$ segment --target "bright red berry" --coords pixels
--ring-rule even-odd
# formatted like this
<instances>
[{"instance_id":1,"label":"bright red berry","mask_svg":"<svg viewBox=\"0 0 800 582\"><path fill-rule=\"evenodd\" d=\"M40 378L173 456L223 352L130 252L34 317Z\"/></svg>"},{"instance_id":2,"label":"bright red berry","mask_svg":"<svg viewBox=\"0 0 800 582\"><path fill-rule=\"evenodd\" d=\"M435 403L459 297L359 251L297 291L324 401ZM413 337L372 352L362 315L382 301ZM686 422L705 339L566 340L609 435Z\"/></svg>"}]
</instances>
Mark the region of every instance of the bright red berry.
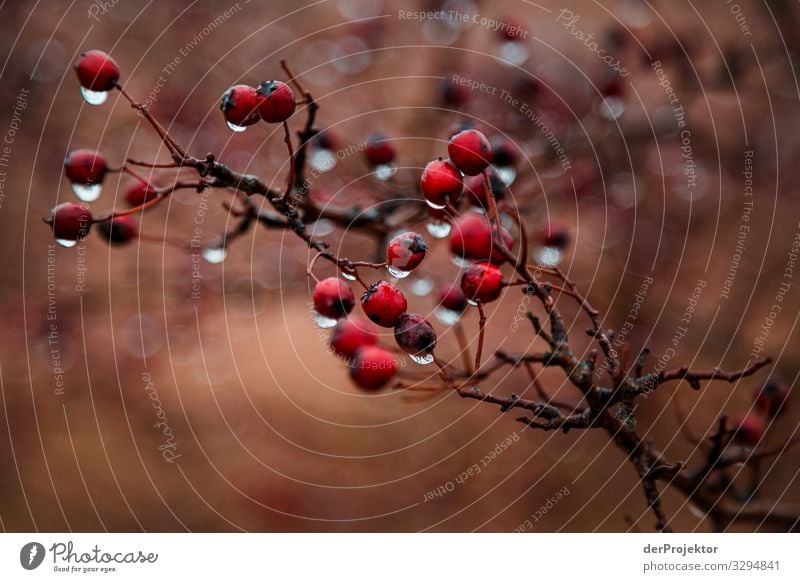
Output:
<instances>
[{"instance_id":1,"label":"bright red berry","mask_svg":"<svg viewBox=\"0 0 800 582\"><path fill-rule=\"evenodd\" d=\"M74 66L75 71L81 86L89 90L99 92L104 92L109 91L115 87L120 75L120 71L116 62L105 52L98 50L90 50L81 54Z\"/></svg>"},{"instance_id":2,"label":"bright red berry","mask_svg":"<svg viewBox=\"0 0 800 582\"><path fill-rule=\"evenodd\" d=\"M513 141L501 135L495 135L491 141L492 149L492 159L494 164L499 167L507 167L514 166L518 161L520 153L519 149Z\"/></svg>"},{"instance_id":3,"label":"bright red berry","mask_svg":"<svg viewBox=\"0 0 800 582\"><path fill-rule=\"evenodd\" d=\"M394 237L389 243L387 249L387 265L391 270L398 271L405 273L412 271L421 263L427 254L428 248L422 236L413 232L407 232Z\"/></svg>"},{"instance_id":4,"label":"bright red berry","mask_svg":"<svg viewBox=\"0 0 800 582\"><path fill-rule=\"evenodd\" d=\"M468 179L466 183L466 191L473 204L480 208L488 208L488 203L486 193L485 179L483 175L479 174ZM489 168L489 179L491 190L496 200L500 200L504 198L508 190L507 186L494 170Z\"/></svg>"},{"instance_id":5,"label":"bright red berry","mask_svg":"<svg viewBox=\"0 0 800 582\"><path fill-rule=\"evenodd\" d=\"M751 412L739 417L733 421L734 439L743 444L753 446L757 445L764 435L766 428L766 424L763 418L759 415Z\"/></svg>"},{"instance_id":6,"label":"bright red berry","mask_svg":"<svg viewBox=\"0 0 800 582\"><path fill-rule=\"evenodd\" d=\"M89 185L98 184L102 183L108 170L107 162L105 157L97 151L85 149L71 150L65 158L64 163L65 174L72 184Z\"/></svg>"},{"instance_id":7,"label":"bright red berry","mask_svg":"<svg viewBox=\"0 0 800 582\"><path fill-rule=\"evenodd\" d=\"M460 171L448 160L440 159L429 162L421 175L420 186L423 194L427 200L439 206L444 206L448 200L455 201L461 194L463 187L463 178Z\"/></svg>"},{"instance_id":8,"label":"bright red berry","mask_svg":"<svg viewBox=\"0 0 800 582\"><path fill-rule=\"evenodd\" d=\"M101 236L105 239L112 245L123 245L129 243L137 238L138 234L136 223L131 216L121 216L108 220L102 221L97 224L97 228Z\"/></svg>"},{"instance_id":9,"label":"bright red berry","mask_svg":"<svg viewBox=\"0 0 800 582\"><path fill-rule=\"evenodd\" d=\"M361 298L362 308L371 321L383 327L391 328L396 325L400 317L407 310L407 301L402 292L392 285L384 281L379 281L371 285Z\"/></svg>"},{"instance_id":10,"label":"bright red berry","mask_svg":"<svg viewBox=\"0 0 800 582\"><path fill-rule=\"evenodd\" d=\"M369 164L374 167L389 164L393 162L396 155L396 151L394 145L390 139L381 133L373 133L368 138L364 146L364 154Z\"/></svg>"},{"instance_id":11,"label":"bright red berry","mask_svg":"<svg viewBox=\"0 0 800 582\"><path fill-rule=\"evenodd\" d=\"M245 127L254 124L260 120L259 109L260 97L255 88L245 85L236 85L231 87L223 94L220 106L226 120L230 124L240 127Z\"/></svg>"},{"instance_id":12,"label":"bright red berry","mask_svg":"<svg viewBox=\"0 0 800 582\"><path fill-rule=\"evenodd\" d=\"M294 94L292 90L287 84L280 81L272 80L261 83L257 90L259 99L258 106L258 112L262 120L271 123L280 123L286 121L294 113L296 105Z\"/></svg>"},{"instance_id":13,"label":"bright red berry","mask_svg":"<svg viewBox=\"0 0 800 582\"><path fill-rule=\"evenodd\" d=\"M467 308L468 304L465 296L461 288L453 284L443 284L439 290L439 302L442 307L451 311L458 312L463 312Z\"/></svg>"},{"instance_id":14,"label":"bright red berry","mask_svg":"<svg viewBox=\"0 0 800 582\"><path fill-rule=\"evenodd\" d=\"M49 218L46 222L51 225L55 238L63 240L76 241L85 238L89 232L91 227L93 218L91 213L86 205L68 202L57 205L52 210Z\"/></svg>"},{"instance_id":15,"label":"bright red berry","mask_svg":"<svg viewBox=\"0 0 800 582\"><path fill-rule=\"evenodd\" d=\"M569 231L565 225L557 222L549 222L540 229L538 233L538 238L541 245L548 247L553 247L562 250L568 246L570 241L570 236Z\"/></svg>"},{"instance_id":16,"label":"bright red berry","mask_svg":"<svg viewBox=\"0 0 800 582\"><path fill-rule=\"evenodd\" d=\"M156 187L151 182L145 182L138 178L133 178L128 184L124 191L123 196L128 206L132 208L140 206L156 198L158 194Z\"/></svg>"},{"instance_id":17,"label":"bright red berry","mask_svg":"<svg viewBox=\"0 0 800 582\"><path fill-rule=\"evenodd\" d=\"M486 260L499 264L505 261L504 255L494 247L493 233L497 228L490 225L488 218L484 215L475 212L462 215L454 224L450 237L450 249L453 254L464 259L477 261ZM506 229L502 227L501 235L506 248L511 250L513 246L513 239Z\"/></svg>"},{"instance_id":18,"label":"bright red berry","mask_svg":"<svg viewBox=\"0 0 800 582\"><path fill-rule=\"evenodd\" d=\"M469 129L460 132L450 138L448 146L448 152L450 159L457 168L467 175L473 176L482 172L492 162L492 149L488 140L484 134L474 129Z\"/></svg>"},{"instance_id":19,"label":"bright red berry","mask_svg":"<svg viewBox=\"0 0 800 582\"><path fill-rule=\"evenodd\" d=\"M316 283L312 296L314 307L317 313L322 316L331 319L338 319L346 316L353 308L355 304L355 297L353 292L349 285L342 280L336 277L329 277Z\"/></svg>"},{"instance_id":20,"label":"bright red berry","mask_svg":"<svg viewBox=\"0 0 800 582\"><path fill-rule=\"evenodd\" d=\"M366 346L357 350L350 371L351 378L359 388L367 390L376 390L386 385L395 375L397 368L397 361L389 350L379 346Z\"/></svg>"},{"instance_id":21,"label":"bright red berry","mask_svg":"<svg viewBox=\"0 0 800 582\"><path fill-rule=\"evenodd\" d=\"M417 356L424 356L432 353L436 345L437 338L435 331L429 322L420 315L404 313L400 318L394 330L395 339L399 347L409 354Z\"/></svg>"},{"instance_id":22,"label":"bright red berry","mask_svg":"<svg viewBox=\"0 0 800 582\"><path fill-rule=\"evenodd\" d=\"M469 266L462 276L461 288L467 298L477 302L487 303L496 300L501 294L503 287L503 277L499 268L495 265L488 262L477 262Z\"/></svg>"},{"instance_id":23,"label":"bright red berry","mask_svg":"<svg viewBox=\"0 0 800 582\"><path fill-rule=\"evenodd\" d=\"M340 319L333 328L330 337L330 344L335 353L346 358L352 358L358 349L367 346L372 346L377 344L378 338L373 325L368 321L364 319L352 316Z\"/></svg>"},{"instance_id":24,"label":"bright red berry","mask_svg":"<svg viewBox=\"0 0 800 582\"><path fill-rule=\"evenodd\" d=\"M770 417L775 417L781 412L782 408L790 393L790 387L785 381L771 379L764 384L755 394L755 401L758 408Z\"/></svg>"}]
</instances>

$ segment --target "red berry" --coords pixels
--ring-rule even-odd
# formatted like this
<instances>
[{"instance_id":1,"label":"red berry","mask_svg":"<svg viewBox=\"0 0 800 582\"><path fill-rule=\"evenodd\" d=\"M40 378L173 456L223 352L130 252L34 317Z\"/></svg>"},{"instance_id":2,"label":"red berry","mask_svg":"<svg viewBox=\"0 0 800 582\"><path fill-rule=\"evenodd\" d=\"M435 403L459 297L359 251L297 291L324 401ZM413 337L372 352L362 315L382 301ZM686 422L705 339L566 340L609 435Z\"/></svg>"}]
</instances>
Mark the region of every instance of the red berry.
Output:
<instances>
[{"instance_id":1,"label":"red berry","mask_svg":"<svg viewBox=\"0 0 800 582\"><path fill-rule=\"evenodd\" d=\"M138 230L134 219L130 216L121 216L112 219L99 222L97 226L100 235L112 245L124 245L136 239L138 235Z\"/></svg>"},{"instance_id":2,"label":"red berry","mask_svg":"<svg viewBox=\"0 0 800 582\"><path fill-rule=\"evenodd\" d=\"M446 309L457 312L462 312L467 308L468 304L465 296L460 287L453 284L443 284L439 290L439 301L441 306Z\"/></svg>"},{"instance_id":3,"label":"red berry","mask_svg":"<svg viewBox=\"0 0 800 582\"><path fill-rule=\"evenodd\" d=\"M435 331L429 322L420 315L404 313L400 318L394 330L395 339L399 347L409 354L421 356L427 355L432 353L435 347L437 338Z\"/></svg>"},{"instance_id":4,"label":"red berry","mask_svg":"<svg viewBox=\"0 0 800 582\"><path fill-rule=\"evenodd\" d=\"M388 266L395 270L399 271L408 272L413 270L422 262L426 255L428 248L422 236L413 232L406 232L395 237L390 241L387 250L387 262Z\"/></svg>"},{"instance_id":5,"label":"red berry","mask_svg":"<svg viewBox=\"0 0 800 582\"><path fill-rule=\"evenodd\" d=\"M322 130L315 134L313 141L313 145L317 148L327 150L331 150L335 149L339 146L340 140L338 136L334 130L329 128L329 129Z\"/></svg>"},{"instance_id":6,"label":"red berry","mask_svg":"<svg viewBox=\"0 0 800 582\"><path fill-rule=\"evenodd\" d=\"M477 262L469 266L462 276L461 288L467 298L477 302L478 301L486 303L496 300L500 295L502 291L503 276L499 268L494 264L487 262Z\"/></svg>"},{"instance_id":7,"label":"red berry","mask_svg":"<svg viewBox=\"0 0 800 582\"><path fill-rule=\"evenodd\" d=\"M140 206L156 198L158 194L155 186L149 182L145 182L138 178L135 178L129 182L124 191L123 196L128 206L133 208Z\"/></svg>"},{"instance_id":8,"label":"red berry","mask_svg":"<svg viewBox=\"0 0 800 582\"><path fill-rule=\"evenodd\" d=\"M774 380L770 379L755 393L755 401L758 408L770 417L776 417L781 411L783 406L789 395L790 389L789 385L781 380Z\"/></svg>"},{"instance_id":9,"label":"red berry","mask_svg":"<svg viewBox=\"0 0 800 582\"><path fill-rule=\"evenodd\" d=\"M286 121L294 113L296 105L294 93L288 85L280 81L272 80L261 83L257 90L259 100L258 105L258 112L262 120L271 123L278 123Z\"/></svg>"},{"instance_id":10,"label":"red berry","mask_svg":"<svg viewBox=\"0 0 800 582\"><path fill-rule=\"evenodd\" d=\"M260 117L258 108L260 102L260 98L255 88L245 85L236 85L231 87L223 94L221 102L221 109L227 122L235 126L244 127L251 125L259 121Z\"/></svg>"},{"instance_id":11,"label":"red berry","mask_svg":"<svg viewBox=\"0 0 800 582\"><path fill-rule=\"evenodd\" d=\"M91 213L86 205L69 202L58 205L52 209L47 223L51 225L55 239L75 241L82 239L88 235L93 219Z\"/></svg>"},{"instance_id":12,"label":"red berry","mask_svg":"<svg viewBox=\"0 0 800 582\"><path fill-rule=\"evenodd\" d=\"M105 52L98 50L90 50L81 54L74 66L75 71L81 86L92 91L103 92L109 91L115 87L120 75L119 67L115 61Z\"/></svg>"},{"instance_id":13,"label":"red berry","mask_svg":"<svg viewBox=\"0 0 800 582\"><path fill-rule=\"evenodd\" d=\"M390 164L395 160L396 152L394 145L390 139L381 133L374 133L369 136L364 146L364 152L368 162L372 167Z\"/></svg>"},{"instance_id":14,"label":"red berry","mask_svg":"<svg viewBox=\"0 0 800 582\"><path fill-rule=\"evenodd\" d=\"M355 304L355 297L353 292L349 285L337 277L329 277L316 283L312 296L314 307L317 313L324 317L332 319L338 319L346 316L353 308Z\"/></svg>"},{"instance_id":15,"label":"red berry","mask_svg":"<svg viewBox=\"0 0 800 582\"><path fill-rule=\"evenodd\" d=\"M403 294L394 286L384 281L379 281L371 285L361 298L362 307L368 318L380 326L389 328L394 327L397 323L400 317L407 310L407 301Z\"/></svg>"},{"instance_id":16,"label":"red berry","mask_svg":"<svg viewBox=\"0 0 800 582\"><path fill-rule=\"evenodd\" d=\"M739 417L733 421L734 439L743 444L754 446L763 438L766 427L764 419L760 416L751 412Z\"/></svg>"},{"instance_id":17,"label":"red berry","mask_svg":"<svg viewBox=\"0 0 800 582\"><path fill-rule=\"evenodd\" d=\"M557 222L550 222L542 227L538 233L538 238L541 245L548 247L553 247L562 250L568 246L570 241L570 235L568 229L564 225Z\"/></svg>"},{"instance_id":18,"label":"red berry","mask_svg":"<svg viewBox=\"0 0 800 582\"><path fill-rule=\"evenodd\" d=\"M453 201L457 199L461 194L463 187L463 178L460 171L448 160L442 160L441 158L428 163L421 176L420 184L422 192L426 199L435 204L441 206L445 205L448 200Z\"/></svg>"},{"instance_id":19,"label":"red berry","mask_svg":"<svg viewBox=\"0 0 800 582\"><path fill-rule=\"evenodd\" d=\"M364 319L356 317L341 318L333 328L330 337L330 344L336 354L349 359L353 357L358 349L367 346L377 345L378 337L372 324Z\"/></svg>"},{"instance_id":20,"label":"red berry","mask_svg":"<svg viewBox=\"0 0 800 582\"><path fill-rule=\"evenodd\" d=\"M494 164L499 167L505 167L514 166L518 161L520 153L516 144L511 140L501 135L497 135L493 137L491 144L492 146L492 159Z\"/></svg>"},{"instance_id":21,"label":"red berry","mask_svg":"<svg viewBox=\"0 0 800 582\"><path fill-rule=\"evenodd\" d=\"M488 202L486 196L486 189L484 176L481 174L468 178L466 184L466 191L473 204L480 208L488 208ZM489 170L489 178L490 186L496 200L500 200L504 198L507 192L508 187L491 167Z\"/></svg>"},{"instance_id":22,"label":"red berry","mask_svg":"<svg viewBox=\"0 0 800 582\"><path fill-rule=\"evenodd\" d=\"M496 227L491 227L488 218L484 215L472 212L461 216L453 225L453 229L450 238L450 250L455 255L468 260L480 261L485 260L499 264L505 261L503 255L494 247L493 236ZM513 239L506 229L502 227L501 234L505 246L511 251L513 245Z\"/></svg>"},{"instance_id":23,"label":"red berry","mask_svg":"<svg viewBox=\"0 0 800 582\"><path fill-rule=\"evenodd\" d=\"M440 85L440 94L442 103L448 106L457 107L463 105L469 100L470 92L466 86L458 84L449 79L443 79Z\"/></svg>"},{"instance_id":24,"label":"red berry","mask_svg":"<svg viewBox=\"0 0 800 582\"><path fill-rule=\"evenodd\" d=\"M511 18L503 20L502 25L498 27L497 34L502 40L509 41L518 41L527 37L527 32L524 27L524 23L522 21Z\"/></svg>"},{"instance_id":25,"label":"red berry","mask_svg":"<svg viewBox=\"0 0 800 582\"><path fill-rule=\"evenodd\" d=\"M466 175L474 176L482 172L492 162L492 150L489 141L483 133L473 129L469 129L460 132L450 138L448 146L448 153L451 161Z\"/></svg>"},{"instance_id":26,"label":"red berry","mask_svg":"<svg viewBox=\"0 0 800 582\"><path fill-rule=\"evenodd\" d=\"M355 384L365 390L376 390L386 385L395 375L397 368L397 362L391 352L381 346L366 346L357 350L350 371L351 377Z\"/></svg>"},{"instance_id":27,"label":"red berry","mask_svg":"<svg viewBox=\"0 0 800 582\"><path fill-rule=\"evenodd\" d=\"M65 174L72 184L90 185L102 183L107 172L108 168L105 157L101 154L93 150L83 149L69 151L64 161Z\"/></svg>"}]
</instances>

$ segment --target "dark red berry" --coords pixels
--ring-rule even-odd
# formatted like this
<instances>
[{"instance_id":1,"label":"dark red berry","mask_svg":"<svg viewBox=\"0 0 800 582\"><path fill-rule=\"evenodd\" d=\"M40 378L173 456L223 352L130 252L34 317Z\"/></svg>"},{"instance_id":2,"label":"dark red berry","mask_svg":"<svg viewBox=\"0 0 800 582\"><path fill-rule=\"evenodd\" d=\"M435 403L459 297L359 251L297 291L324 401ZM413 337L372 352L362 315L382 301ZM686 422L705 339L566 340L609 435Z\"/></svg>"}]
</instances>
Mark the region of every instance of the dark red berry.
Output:
<instances>
[{"instance_id":1,"label":"dark red berry","mask_svg":"<svg viewBox=\"0 0 800 582\"><path fill-rule=\"evenodd\" d=\"M120 75L120 71L116 62L105 52L98 50L90 50L81 54L74 66L75 71L81 86L89 90L99 92L104 92L109 91L115 87Z\"/></svg>"},{"instance_id":2,"label":"dark red berry","mask_svg":"<svg viewBox=\"0 0 800 582\"><path fill-rule=\"evenodd\" d=\"M353 292L349 285L342 280L336 277L329 277L318 282L315 286L312 297L315 310L319 314L324 317L332 319L338 319L347 315L353 308L355 304L355 297Z\"/></svg>"},{"instance_id":3,"label":"dark red berry","mask_svg":"<svg viewBox=\"0 0 800 582\"><path fill-rule=\"evenodd\" d=\"M318 132L313 139L313 145L317 148L327 150L331 150L335 149L339 146L340 140L338 136L334 130L329 128Z\"/></svg>"},{"instance_id":4,"label":"dark red berry","mask_svg":"<svg viewBox=\"0 0 800 582\"><path fill-rule=\"evenodd\" d=\"M339 319L333 328L330 337L330 344L335 353L345 358L352 358L358 349L367 346L376 345L378 340L373 324L363 318L351 317Z\"/></svg>"},{"instance_id":5,"label":"dark red berry","mask_svg":"<svg viewBox=\"0 0 800 582\"><path fill-rule=\"evenodd\" d=\"M466 297L460 287L453 284L443 284L439 290L439 301L441 306L446 309L457 312L462 312L466 309L468 305Z\"/></svg>"},{"instance_id":6,"label":"dark red berry","mask_svg":"<svg viewBox=\"0 0 800 582\"><path fill-rule=\"evenodd\" d=\"M763 418L759 415L751 412L733 420L734 439L740 443L752 446L757 445L764 435L766 428L766 424Z\"/></svg>"},{"instance_id":7,"label":"dark red berry","mask_svg":"<svg viewBox=\"0 0 800 582\"><path fill-rule=\"evenodd\" d=\"M65 174L72 184L90 185L102 183L107 172L108 168L105 157L101 154L93 150L83 149L69 151L64 161Z\"/></svg>"},{"instance_id":8,"label":"dark red berry","mask_svg":"<svg viewBox=\"0 0 800 582\"><path fill-rule=\"evenodd\" d=\"M458 84L449 79L443 79L440 85L440 93L442 104L453 107L458 107L465 104L469 100L470 92L466 86Z\"/></svg>"},{"instance_id":9,"label":"dark red berry","mask_svg":"<svg viewBox=\"0 0 800 582\"><path fill-rule=\"evenodd\" d=\"M467 298L477 302L487 303L496 300L501 294L503 287L503 277L499 268L494 264L487 262L477 262L469 266L462 276L461 288Z\"/></svg>"},{"instance_id":10,"label":"dark red berry","mask_svg":"<svg viewBox=\"0 0 800 582\"><path fill-rule=\"evenodd\" d=\"M448 146L448 152L451 162L466 175L474 176L482 172L492 162L492 149L488 140L484 134L474 129L469 129L460 132L450 138Z\"/></svg>"},{"instance_id":11,"label":"dark red berry","mask_svg":"<svg viewBox=\"0 0 800 582\"><path fill-rule=\"evenodd\" d=\"M400 317L407 310L407 301L403 294L394 286L384 281L379 281L371 285L361 298L362 308L370 320L383 327L391 328L396 325Z\"/></svg>"},{"instance_id":12,"label":"dark red berry","mask_svg":"<svg viewBox=\"0 0 800 582\"><path fill-rule=\"evenodd\" d=\"M499 264L505 261L504 255L495 248L493 238L496 227L491 226L487 216L473 212L461 216L454 224L450 236L450 249L453 254L464 259L478 261L486 260ZM506 229L502 227L501 236L507 249L511 250L513 246L513 239Z\"/></svg>"},{"instance_id":13,"label":"dark red berry","mask_svg":"<svg viewBox=\"0 0 800 582\"><path fill-rule=\"evenodd\" d=\"M55 239L74 241L82 239L89 233L93 219L91 213L86 205L68 202L57 205L52 209L47 223L51 225Z\"/></svg>"},{"instance_id":14,"label":"dark red berry","mask_svg":"<svg viewBox=\"0 0 800 582\"><path fill-rule=\"evenodd\" d=\"M131 216L121 216L108 220L102 221L97 224L97 228L101 236L111 244L117 246L129 243L137 238L138 234L136 223Z\"/></svg>"},{"instance_id":15,"label":"dark red berry","mask_svg":"<svg viewBox=\"0 0 800 582\"><path fill-rule=\"evenodd\" d=\"M262 120L271 123L280 123L285 121L294 113L296 105L294 94L292 90L287 84L280 81L272 80L261 83L257 90L258 98L258 112Z\"/></svg>"},{"instance_id":16,"label":"dark red berry","mask_svg":"<svg viewBox=\"0 0 800 582\"><path fill-rule=\"evenodd\" d=\"M502 22L502 26L498 26L497 33L502 40L509 41L518 41L527 37L527 32L522 21L511 18L507 18Z\"/></svg>"},{"instance_id":17,"label":"dark red berry","mask_svg":"<svg viewBox=\"0 0 800 582\"><path fill-rule=\"evenodd\" d=\"M123 196L128 206L132 208L140 206L156 198L158 195L156 188L152 183L145 182L138 178L133 178L128 184L124 191Z\"/></svg>"},{"instance_id":18,"label":"dark red berry","mask_svg":"<svg viewBox=\"0 0 800 582\"><path fill-rule=\"evenodd\" d=\"M518 161L520 154L519 149L515 143L507 137L500 135L495 135L492 140L492 157L494 165L501 167L507 167L514 166Z\"/></svg>"},{"instance_id":19,"label":"dark red berry","mask_svg":"<svg viewBox=\"0 0 800 582\"><path fill-rule=\"evenodd\" d=\"M564 224L556 222L549 222L540 229L538 233L538 240L542 246L550 247L554 247L560 250L564 249L569 245L570 239L569 231Z\"/></svg>"},{"instance_id":20,"label":"dark red berry","mask_svg":"<svg viewBox=\"0 0 800 582\"><path fill-rule=\"evenodd\" d=\"M413 270L422 262L426 255L428 248L423 238L419 234L412 232L407 232L394 237L389 243L387 250L387 262L388 266L396 270L408 272Z\"/></svg>"},{"instance_id":21,"label":"dark red berry","mask_svg":"<svg viewBox=\"0 0 800 582\"><path fill-rule=\"evenodd\" d=\"M351 378L358 387L367 390L376 390L384 386L391 381L397 371L397 362L391 352L381 346L366 346L357 350L350 371Z\"/></svg>"},{"instance_id":22,"label":"dark red berry","mask_svg":"<svg viewBox=\"0 0 800 582\"><path fill-rule=\"evenodd\" d=\"M381 133L374 133L369 136L364 146L364 154L369 164L373 167L390 164L395 160L396 152L394 145L390 139Z\"/></svg>"},{"instance_id":23,"label":"dark red berry","mask_svg":"<svg viewBox=\"0 0 800 582\"><path fill-rule=\"evenodd\" d=\"M421 176L420 185L422 192L426 199L435 204L441 206L445 205L448 200L453 201L457 200L461 194L463 187L463 178L460 171L448 160L444 160L440 159L429 162L423 171Z\"/></svg>"},{"instance_id":24,"label":"dark red berry","mask_svg":"<svg viewBox=\"0 0 800 582\"><path fill-rule=\"evenodd\" d=\"M260 117L258 109L260 98L255 88L245 85L236 85L231 87L223 94L221 102L221 109L227 122L235 126L244 127L251 125L259 121Z\"/></svg>"},{"instance_id":25,"label":"dark red berry","mask_svg":"<svg viewBox=\"0 0 800 582\"><path fill-rule=\"evenodd\" d=\"M436 345L436 335L435 331L429 322L420 315L405 313L400 318L394 330L395 339L399 347L407 353L412 355L423 356L432 353Z\"/></svg>"},{"instance_id":26,"label":"dark red berry","mask_svg":"<svg viewBox=\"0 0 800 582\"><path fill-rule=\"evenodd\" d=\"M472 203L479 208L488 208L488 203L486 195L485 177L480 174L472 177L467 180L465 189ZM504 198L508 190L507 186L493 169L489 168L489 179L491 190L496 200L500 200Z\"/></svg>"},{"instance_id":27,"label":"dark red berry","mask_svg":"<svg viewBox=\"0 0 800 582\"><path fill-rule=\"evenodd\" d=\"M764 384L755 394L755 401L758 408L770 417L775 417L781 412L790 392L790 388L788 384L781 380L771 379Z\"/></svg>"}]
</instances>

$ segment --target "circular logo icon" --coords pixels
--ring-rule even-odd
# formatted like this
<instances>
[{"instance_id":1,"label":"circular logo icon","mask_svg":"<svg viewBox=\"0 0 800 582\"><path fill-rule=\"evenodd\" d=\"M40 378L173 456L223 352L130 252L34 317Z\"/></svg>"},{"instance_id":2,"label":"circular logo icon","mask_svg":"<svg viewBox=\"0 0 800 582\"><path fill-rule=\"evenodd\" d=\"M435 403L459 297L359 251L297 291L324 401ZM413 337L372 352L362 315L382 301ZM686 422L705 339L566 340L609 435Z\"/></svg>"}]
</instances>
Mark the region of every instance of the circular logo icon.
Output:
<instances>
[{"instance_id":1,"label":"circular logo icon","mask_svg":"<svg viewBox=\"0 0 800 582\"><path fill-rule=\"evenodd\" d=\"M33 570L40 566L45 557L45 549L43 545L37 542L29 542L23 546L20 552L20 562L23 568L27 570Z\"/></svg>"}]
</instances>

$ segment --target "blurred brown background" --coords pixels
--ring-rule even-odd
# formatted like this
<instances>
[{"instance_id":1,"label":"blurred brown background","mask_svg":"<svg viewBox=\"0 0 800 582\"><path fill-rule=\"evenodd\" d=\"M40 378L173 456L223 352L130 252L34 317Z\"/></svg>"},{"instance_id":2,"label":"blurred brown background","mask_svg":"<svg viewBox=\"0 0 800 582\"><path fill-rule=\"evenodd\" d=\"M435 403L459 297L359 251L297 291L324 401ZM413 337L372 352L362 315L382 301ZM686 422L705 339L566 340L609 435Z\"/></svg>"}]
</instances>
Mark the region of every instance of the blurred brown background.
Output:
<instances>
[{"instance_id":1,"label":"blurred brown background","mask_svg":"<svg viewBox=\"0 0 800 582\"><path fill-rule=\"evenodd\" d=\"M796 333L800 281L784 275L798 228L798 143L796 5L786 2L740 1L736 12L727 3L617 2L421 2L333 0L320 2L79 2L4 3L0 11L3 52L0 130L5 139L0 212L2 244L0 307L0 523L4 530L512 531L540 511L532 531L612 531L653 528L634 470L602 433L532 433L495 409L446 394L423 400L398 392L358 393L310 320L305 266L310 254L294 236L259 230L238 241L222 265L201 264L202 297L191 299L193 259L176 248L148 240L124 249L111 249L94 235L76 249L55 248L41 217L73 194L62 176L62 158L71 147L99 148L116 164L126 157L167 159L153 133L116 94L102 108L84 105L70 66L82 50L105 49L119 62L128 91L152 102L151 109L196 156L215 151L230 166L283 184L285 151L280 135L262 124L240 135L229 132L218 110L218 98L230 84L283 77L278 60L285 57L320 101L320 125L336 128L344 148L378 129L397 137L401 172L387 185L370 178L360 155L350 155L311 185L342 203L412 196L419 166L445 151L448 126L465 117L509 134L529 156L512 191L533 228L554 217L569 225L575 239L562 264L606 314L606 326L621 327L646 275L655 278L629 337L633 354L646 342L653 350L652 366L666 351L699 279L706 283L687 333L667 366L745 365L783 281L791 284L765 343L776 362L756 378L693 392L686 385L665 387L640 403L641 429L675 459L692 458L694 447L678 434L672 399L682 397L696 432L708 431L719 414L746 411L754 389L769 375L794 383L798 368ZM566 188L562 166L549 157L540 133L519 111L486 92L474 91L460 113L440 111L439 82L456 74L501 88L545 113L567 151L578 193ZM480 22L459 27L401 17L400 11L440 9L518 22L528 34L520 67L502 66L503 41ZM198 195L184 191L140 221L148 239L188 240L198 216ZM596 95L610 71L573 31L590 33L631 71L623 81L625 112L615 121L598 114ZM521 296L511 291L491 309L487 346L525 349L532 341L528 328L510 329ZM768 499L800 501L796 450L765 463L762 493ZM661 62L686 116L697 186L688 189L680 133L646 53ZM202 221L203 240L211 240L226 227L228 192L214 192ZM677 529L706 531L707 526L682 498L668 491L664 501ZM371 258L372 242L322 226L321 233L347 256ZM444 241L434 242L425 275L436 283L457 278ZM777 442L793 434L800 414L796 397L767 436ZM754 206L744 223L744 151L753 150ZM514 443L463 484L455 480L511 435ZM111 177L94 209L112 209L125 181ZM523 373L498 378L497 391L520 392L528 383ZM569 306L573 340L582 346L587 323ZM438 324L442 357L457 354L451 332ZM435 297L410 295L413 309L427 315L435 306ZM576 398L555 372L547 385L564 400ZM571 30L558 18L562 7L580 16ZM733 260L737 263L729 298L721 296ZM539 509L566 487L569 493L542 514ZM426 493L451 483L452 490L425 502ZM473 336L478 319L469 313L464 324ZM750 227L738 252L736 241L743 223ZM158 422L167 424L175 439L166 439Z\"/></svg>"}]
</instances>

